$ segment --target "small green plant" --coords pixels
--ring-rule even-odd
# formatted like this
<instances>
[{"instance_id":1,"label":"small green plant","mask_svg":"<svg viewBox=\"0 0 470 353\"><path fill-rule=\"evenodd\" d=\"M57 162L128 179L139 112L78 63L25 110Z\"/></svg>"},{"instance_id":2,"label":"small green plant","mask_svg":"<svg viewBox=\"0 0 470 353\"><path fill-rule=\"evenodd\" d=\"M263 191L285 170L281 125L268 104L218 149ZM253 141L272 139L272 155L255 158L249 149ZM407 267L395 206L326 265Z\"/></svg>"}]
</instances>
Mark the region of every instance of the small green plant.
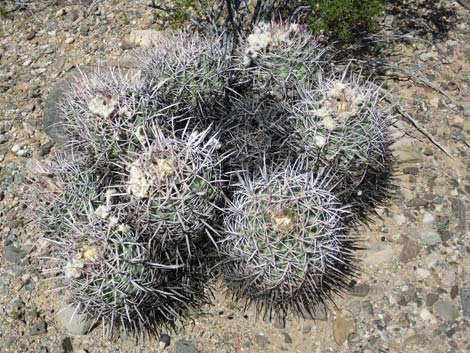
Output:
<instances>
[{"instance_id":1,"label":"small green plant","mask_svg":"<svg viewBox=\"0 0 470 353\"><path fill-rule=\"evenodd\" d=\"M309 0L312 7L312 13L308 18L308 22L311 28L315 32L322 32L334 37L337 37L345 41L349 41L364 33L372 32L377 29L377 19L383 10L383 0Z\"/></svg>"},{"instance_id":2,"label":"small green plant","mask_svg":"<svg viewBox=\"0 0 470 353\"><path fill-rule=\"evenodd\" d=\"M203 18L206 16L205 12L212 7L215 1L213 0L201 0L197 1L191 0L173 0L171 8L159 7L154 3L153 7L164 11L160 11L159 15L162 20L173 29L180 29L192 19L190 18Z\"/></svg>"},{"instance_id":3,"label":"small green plant","mask_svg":"<svg viewBox=\"0 0 470 353\"><path fill-rule=\"evenodd\" d=\"M384 0L240 0L236 1L216 0L174 0L171 6L159 6L154 2L153 7L157 8L164 27L179 28L189 25L193 26L202 31L214 31L218 33L231 32L241 34L251 31L253 27L265 21L270 21L275 18L281 19L286 23L308 24L313 33L323 33L329 38L338 38L347 42L360 37L377 29L378 19L384 9Z\"/></svg>"}]
</instances>

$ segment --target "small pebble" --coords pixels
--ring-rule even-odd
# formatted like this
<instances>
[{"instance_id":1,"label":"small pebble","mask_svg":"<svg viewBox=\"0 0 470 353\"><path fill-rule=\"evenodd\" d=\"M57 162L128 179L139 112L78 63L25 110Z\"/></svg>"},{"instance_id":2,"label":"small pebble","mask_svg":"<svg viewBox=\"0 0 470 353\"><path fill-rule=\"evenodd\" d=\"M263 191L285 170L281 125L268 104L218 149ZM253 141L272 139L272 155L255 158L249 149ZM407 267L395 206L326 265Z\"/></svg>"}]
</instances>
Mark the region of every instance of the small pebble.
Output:
<instances>
[{"instance_id":1,"label":"small pebble","mask_svg":"<svg viewBox=\"0 0 470 353\"><path fill-rule=\"evenodd\" d=\"M33 31L28 32L25 38L27 39L25 40L30 40L34 39L36 35L36 31L32 30Z\"/></svg>"},{"instance_id":2,"label":"small pebble","mask_svg":"<svg viewBox=\"0 0 470 353\"><path fill-rule=\"evenodd\" d=\"M160 337L159 344L159 348L162 350L169 346L171 342L171 337L167 334L162 334Z\"/></svg>"},{"instance_id":3,"label":"small pebble","mask_svg":"<svg viewBox=\"0 0 470 353\"><path fill-rule=\"evenodd\" d=\"M22 157L26 156L28 154L28 150L24 148L20 150L16 153L17 156Z\"/></svg>"},{"instance_id":4,"label":"small pebble","mask_svg":"<svg viewBox=\"0 0 470 353\"><path fill-rule=\"evenodd\" d=\"M75 39L73 37L69 37L65 40L65 44L70 44L74 43Z\"/></svg>"},{"instance_id":5,"label":"small pebble","mask_svg":"<svg viewBox=\"0 0 470 353\"><path fill-rule=\"evenodd\" d=\"M197 349L191 341L185 340L180 340L176 342L175 351L175 353L198 353L198 351Z\"/></svg>"},{"instance_id":6,"label":"small pebble","mask_svg":"<svg viewBox=\"0 0 470 353\"><path fill-rule=\"evenodd\" d=\"M21 145L17 144L16 144L12 146L11 150L13 153L17 153L22 147Z\"/></svg>"},{"instance_id":7,"label":"small pebble","mask_svg":"<svg viewBox=\"0 0 470 353\"><path fill-rule=\"evenodd\" d=\"M288 344L292 344L293 340L292 342L292 339L288 333L284 332L283 333L284 339L284 343Z\"/></svg>"},{"instance_id":8,"label":"small pebble","mask_svg":"<svg viewBox=\"0 0 470 353\"><path fill-rule=\"evenodd\" d=\"M427 321L431 323L436 323L437 321L433 314L428 310L428 309L424 308L420 311L420 318L425 321Z\"/></svg>"},{"instance_id":9,"label":"small pebble","mask_svg":"<svg viewBox=\"0 0 470 353\"><path fill-rule=\"evenodd\" d=\"M66 15L66 10L62 8L63 9L58 10L55 15L57 17L61 17L65 15Z\"/></svg>"},{"instance_id":10,"label":"small pebble","mask_svg":"<svg viewBox=\"0 0 470 353\"><path fill-rule=\"evenodd\" d=\"M364 297L368 295L370 288L368 284L367 284L360 283L356 284L348 290L349 294L353 296L360 297Z\"/></svg>"},{"instance_id":11,"label":"small pebble","mask_svg":"<svg viewBox=\"0 0 470 353\"><path fill-rule=\"evenodd\" d=\"M91 328L93 321L88 318L85 314L81 314L76 311L75 307L70 306L66 305L57 312L56 317L57 320L66 331L72 334L77 335L84 335L88 333Z\"/></svg>"},{"instance_id":12,"label":"small pebble","mask_svg":"<svg viewBox=\"0 0 470 353\"><path fill-rule=\"evenodd\" d=\"M266 347L269 343L269 341L267 337L263 335L257 334L256 334L254 338L254 339L258 346L262 348L266 348Z\"/></svg>"},{"instance_id":13,"label":"small pebble","mask_svg":"<svg viewBox=\"0 0 470 353\"><path fill-rule=\"evenodd\" d=\"M459 290L459 287L457 285L453 285L455 286L452 286L450 294L452 300L456 298L458 294Z\"/></svg>"},{"instance_id":14,"label":"small pebble","mask_svg":"<svg viewBox=\"0 0 470 353\"><path fill-rule=\"evenodd\" d=\"M31 328L31 334L32 336L39 335L43 334L47 332L47 325L45 321L42 320L38 322Z\"/></svg>"},{"instance_id":15,"label":"small pebble","mask_svg":"<svg viewBox=\"0 0 470 353\"><path fill-rule=\"evenodd\" d=\"M435 293L428 293L426 297L426 306L430 307L434 305L438 300L439 299L439 295Z\"/></svg>"}]
</instances>

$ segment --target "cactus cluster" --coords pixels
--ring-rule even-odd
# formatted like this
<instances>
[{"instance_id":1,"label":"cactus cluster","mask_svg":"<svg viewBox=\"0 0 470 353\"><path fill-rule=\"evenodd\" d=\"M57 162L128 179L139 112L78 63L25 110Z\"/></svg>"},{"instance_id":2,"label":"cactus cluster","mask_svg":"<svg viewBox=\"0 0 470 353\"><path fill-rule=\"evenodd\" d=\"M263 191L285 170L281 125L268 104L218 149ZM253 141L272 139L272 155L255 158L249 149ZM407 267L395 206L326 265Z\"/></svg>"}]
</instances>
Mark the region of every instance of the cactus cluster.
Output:
<instances>
[{"instance_id":1,"label":"cactus cluster","mask_svg":"<svg viewBox=\"0 0 470 353\"><path fill-rule=\"evenodd\" d=\"M142 57L142 68L135 77L115 70L83 74L60 104L66 143L51 167L52 180L40 187L38 214L43 233L57 248L56 265L73 302L84 312L97 319L135 331L156 330L163 325L171 325L207 301L210 278L220 275L236 297L255 303L258 311L268 315L284 316L291 312L305 314L348 286L358 269L355 253L359 241L350 231L356 220L366 215L386 194L391 162L388 151L390 114L381 104L377 86L344 73L339 77L322 62L322 51L309 33L296 25L262 24L235 47L221 38L181 35L165 38Z\"/></svg>"}]
</instances>

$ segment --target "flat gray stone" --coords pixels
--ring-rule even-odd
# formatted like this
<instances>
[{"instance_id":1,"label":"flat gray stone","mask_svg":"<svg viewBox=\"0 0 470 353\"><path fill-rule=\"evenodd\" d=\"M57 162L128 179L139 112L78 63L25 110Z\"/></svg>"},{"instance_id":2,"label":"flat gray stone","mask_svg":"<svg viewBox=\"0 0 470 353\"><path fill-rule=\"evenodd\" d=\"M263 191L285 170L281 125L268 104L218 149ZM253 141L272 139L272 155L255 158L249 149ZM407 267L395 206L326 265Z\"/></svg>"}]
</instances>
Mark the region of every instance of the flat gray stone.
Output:
<instances>
[{"instance_id":1,"label":"flat gray stone","mask_svg":"<svg viewBox=\"0 0 470 353\"><path fill-rule=\"evenodd\" d=\"M259 347L262 348L266 348L269 344L270 343L267 337L263 335L259 334L257 334L254 336L254 340Z\"/></svg>"},{"instance_id":2,"label":"flat gray stone","mask_svg":"<svg viewBox=\"0 0 470 353\"><path fill-rule=\"evenodd\" d=\"M391 146L392 154L397 160L397 161L401 163L416 162L422 160L423 156L420 150L414 145L410 142L406 140L401 140L403 141L398 141Z\"/></svg>"},{"instance_id":3,"label":"flat gray stone","mask_svg":"<svg viewBox=\"0 0 470 353\"><path fill-rule=\"evenodd\" d=\"M451 321L457 319L459 315L459 307L455 304L449 301L442 301L436 304L435 305L435 310L436 314L445 320Z\"/></svg>"},{"instance_id":4,"label":"flat gray stone","mask_svg":"<svg viewBox=\"0 0 470 353\"><path fill-rule=\"evenodd\" d=\"M422 247L417 241L406 236L403 241L403 247L399 257L400 262L405 263L407 263L413 260L418 256L421 251Z\"/></svg>"},{"instance_id":5,"label":"flat gray stone","mask_svg":"<svg viewBox=\"0 0 470 353\"><path fill-rule=\"evenodd\" d=\"M76 69L73 69L54 85L45 101L44 112L44 130L49 137L58 144L63 144L65 141L65 134L63 116L60 110L61 105L67 97L67 92L71 91L72 87L83 77L83 73Z\"/></svg>"},{"instance_id":6,"label":"flat gray stone","mask_svg":"<svg viewBox=\"0 0 470 353\"><path fill-rule=\"evenodd\" d=\"M468 9L470 9L470 0L458 0L459 3L464 7Z\"/></svg>"},{"instance_id":7,"label":"flat gray stone","mask_svg":"<svg viewBox=\"0 0 470 353\"><path fill-rule=\"evenodd\" d=\"M90 330L92 326L92 321L84 314L80 314L72 305L67 305L59 310L56 316L58 322L65 330L71 334L78 335L83 335L87 334Z\"/></svg>"},{"instance_id":8,"label":"flat gray stone","mask_svg":"<svg viewBox=\"0 0 470 353\"><path fill-rule=\"evenodd\" d=\"M33 326L31 329L30 333L32 336L39 335L43 334L47 332L47 325L45 321L41 320L40 321L33 325Z\"/></svg>"},{"instance_id":9,"label":"flat gray stone","mask_svg":"<svg viewBox=\"0 0 470 353\"><path fill-rule=\"evenodd\" d=\"M458 220L458 224L456 228L458 231L462 233L462 234L466 232L467 225L466 222L467 222L466 215L466 209L465 205L463 201L459 199L452 199L452 210L453 214Z\"/></svg>"},{"instance_id":10,"label":"flat gray stone","mask_svg":"<svg viewBox=\"0 0 470 353\"><path fill-rule=\"evenodd\" d=\"M17 264L21 264L22 260L27 256L27 252L19 248L12 245L8 245L4 247L3 252L3 256L5 260L11 263Z\"/></svg>"},{"instance_id":11,"label":"flat gray stone","mask_svg":"<svg viewBox=\"0 0 470 353\"><path fill-rule=\"evenodd\" d=\"M436 230L432 229L424 229L423 231L419 233L419 238L422 244L427 245L435 245L441 242L442 242L441 236L439 234Z\"/></svg>"},{"instance_id":12,"label":"flat gray stone","mask_svg":"<svg viewBox=\"0 0 470 353\"><path fill-rule=\"evenodd\" d=\"M468 317L470 317L470 289L462 289L460 292L461 303L463 314L463 316Z\"/></svg>"},{"instance_id":13,"label":"flat gray stone","mask_svg":"<svg viewBox=\"0 0 470 353\"><path fill-rule=\"evenodd\" d=\"M197 353L199 352L192 342L188 340L180 340L176 342L176 344L175 353Z\"/></svg>"}]
</instances>

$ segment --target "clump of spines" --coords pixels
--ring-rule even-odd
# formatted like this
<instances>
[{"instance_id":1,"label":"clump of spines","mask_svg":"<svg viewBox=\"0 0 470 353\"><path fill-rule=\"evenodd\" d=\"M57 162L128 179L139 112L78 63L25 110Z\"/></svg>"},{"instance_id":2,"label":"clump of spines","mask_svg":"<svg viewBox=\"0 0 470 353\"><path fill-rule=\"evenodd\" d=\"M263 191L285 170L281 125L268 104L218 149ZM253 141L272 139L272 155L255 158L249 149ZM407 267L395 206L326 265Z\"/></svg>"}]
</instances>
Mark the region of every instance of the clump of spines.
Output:
<instances>
[{"instance_id":1,"label":"clump of spines","mask_svg":"<svg viewBox=\"0 0 470 353\"><path fill-rule=\"evenodd\" d=\"M131 153L124 157L122 168L124 177L119 188L125 196L120 198L120 207L122 212L132 214L141 222L146 224L154 232L154 236L162 242L169 241L170 246L176 243L186 242L190 237L192 242L200 238L209 237L214 244L217 231L215 226L221 210L223 197L221 189L223 185L220 162L217 153L220 143L216 135L211 135L210 129L203 131L184 131L180 133L180 137L165 135L157 126L147 132L142 140L143 146L139 154Z\"/></svg>"},{"instance_id":2,"label":"clump of spines","mask_svg":"<svg viewBox=\"0 0 470 353\"><path fill-rule=\"evenodd\" d=\"M162 39L160 43L142 57L142 70L141 75L143 96L146 100L144 112L146 116L153 116L155 111L164 110L165 114L159 118L177 129L186 126L188 117L192 118L192 126L202 129L225 115L225 97L229 73L229 61L227 55L227 51L220 38L208 37L198 34L192 36L182 35L176 35L170 38Z\"/></svg>"},{"instance_id":3,"label":"clump of spines","mask_svg":"<svg viewBox=\"0 0 470 353\"><path fill-rule=\"evenodd\" d=\"M296 86L300 83L307 82L314 82L321 67L321 58L322 52L317 43L305 29L295 24L283 25L262 23L255 27L254 32L242 40L239 47L232 58L233 63L232 72L233 86L228 92L227 98L230 103L226 118L221 128L227 148L233 150L233 158L227 160L230 169L256 170L265 160L275 163L292 157L291 152L284 143L290 132L285 129L287 120L286 108L297 96Z\"/></svg>"},{"instance_id":4,"label":"clump of spines","mask_svg":"<svg viewBox=\"0 0 470 353\"><path fill-rule=\"evenodd\" d=\"M233 197L233 202L224 219L226 236L221 242L221 251L225 255L224 270L224 278L237 297L256 303L257 310L265 316L283 316L292 311L301 315L312 311L317 304L328 301L332 294L346 287L357 270L354 256L355 240L346 229L344 219L349 217L349 211L332 195L331 190L333 186L328 175L324 174L302 173L298 170L287 167L285 171L264 173L254 180L249 177L243 179Z\"/></svg>"},{"instance_id":5,"label":"clump of spines","mask_svg":"<svg viewBox=\"0 0 470 353\"><path fill-rule=\"evenodd\" d=\"M157 241L143 239L142 234L136 234L140 227L115 225L110 221L105 221L93 212L86 221L75 225L70 236L62 242L59 250L62 254L59 263L64 274L66 287L71 295L71 302L77 306L79 311L85 313L98 322L102 321L110 330L114 327L119 326L132 332L139 333L145 330L157 332L163 327L172 327L180 318L197 309L200 304L207 302L206 283L208 279L206 270L201 266L197 247L192 247L190 256L185 249L162 249L161 244Z\"/></svg>"},{"instance_id":6,"label":"clump of spines","mask_svg":"<svg viewBox=\"0 0 470 353\"><path fill-rule=\"evenodd\" d=\"M290 142L300 158L307 161L307 168L313 169L328 167L335 171L336 187L335 194L339 196L344 203L352 204L360 217L367 215L376 205L381 203L388 193L392 160L389 150L391 142L389 127L392 123L389 108L383 108L380 104L379 88L371 82L361 81L355 78L346 79L346 71L341 77L333 76L327 79L319 79L315 86L310 88L299 87L299 97L289 108L289 120L292 127Z\"/></svg>"}]
</instances>

